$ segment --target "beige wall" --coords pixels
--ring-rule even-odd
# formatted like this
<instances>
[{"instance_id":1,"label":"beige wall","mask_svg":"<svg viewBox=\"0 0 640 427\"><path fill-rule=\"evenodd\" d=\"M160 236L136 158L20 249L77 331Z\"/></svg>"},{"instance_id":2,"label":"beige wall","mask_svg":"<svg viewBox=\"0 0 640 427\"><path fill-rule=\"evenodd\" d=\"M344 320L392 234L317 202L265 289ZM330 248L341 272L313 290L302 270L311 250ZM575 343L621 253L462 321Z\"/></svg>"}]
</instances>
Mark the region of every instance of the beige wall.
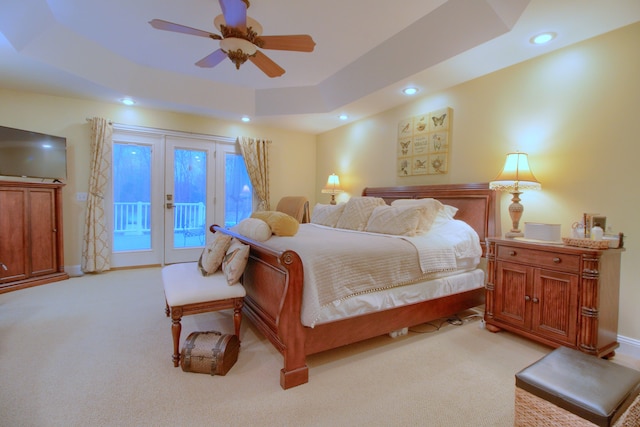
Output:
<instances>
[{"instance_id":1,"label":"beige wall","mask_svg":"<svg viewBox=\"0 0 640 427\"><path fill-rule=\"evenodd\" d=\"M243 135L267 138L274 141L271 152L272 204L286 194L306 194L312 201L328 202L328 195L319 193L329 173L336 172L347 191L338 200L359 194L365 186L377 186L477 182L489 181L500 171L506 152L516 150L528 152L533 170L543 186L542 192L525 192L521 198L526 209L522 221L562 223L563 234L567 236L571 222L579 219L583 212L597 212L608 217L608 224L628 235L623 256L619 334L634 339L640 339L640 325L635 314L640 303L640 286L636 286L636 277L640 277L639 248L640 225L636 220L640 199L633 185L640 181L640 168L634 163L640 156L640 119L640 51L636 48L640 35L640 23L622 29L486 76L435 95L419 98L405 105L318 136L239 124L200 117L0 89L0 124L68 137L69 177L64 191L65 263L72 266L80 263L80 239L85 204L75 201L75 192L88 190L89 129L85 117L102 116L118 123L232 137ZM444 107L453 108L453 129L449 175L398 179L395 172L395 151L397 123L402 119ZM510 228L506 209L510 200L506 194L502 198L503 230Z\"/></svg>"},{"instance_id":2,"label":"beige wall","mask_svg":"<svg viewBox=\"0 0 640 427\"><path fill-rule=\"evenodd\" d=\"M636 186L640 178L640 108L640 22L619 30L514 66L436 94L424 97L402 106L318 136L317 146L316 181L322 183L331 172L337 173L347 191L338 200L360 194L365 186L485 182L494 178L500 170L507 152L519 150L528 153L532 169L542 184L542 192L528 191L521 196L525 210L521 223L525 221L561 223L563 235L568 235L572 222L580 219L583 212L599 213L607 217L614 230L624 232L628 237L622 263L619 327L620 335L640 340L640 323L636 314L640 305L640 287L637 282L640 275L640 223L637 219L640 199ZM453 108L453 128L449 175L401 178L395 172L397 123L403 119L447 106ZM502 195L502 231L511 229L506 211L511 195ZM327 197L316 188L316 199L324 203Z\"/></svg>"},{"instance_id":3,"label":"beige wall","mask_svg":"<svg viewBox=\"0 0 640 427\"><path fill-rule=\"evenodd\" d=\"M245 136L265 138L273 141L270 152L271 180L270 202L273 209L280 197L287 195L306 195L315 203L315 136L307 134L222 121L204 117L164 112L136 107L127 107L116 104L111 104L0 89L0 125L67 137L68 178L63 191L64 245L65 266L80 265L82 228L85 212L85 202L78 202L75 198L76 192L86 192L88 188L90 147L90 130L85 118L97 116L108 118L115 123L229 137Z\"/></svg>"}]
</instances>

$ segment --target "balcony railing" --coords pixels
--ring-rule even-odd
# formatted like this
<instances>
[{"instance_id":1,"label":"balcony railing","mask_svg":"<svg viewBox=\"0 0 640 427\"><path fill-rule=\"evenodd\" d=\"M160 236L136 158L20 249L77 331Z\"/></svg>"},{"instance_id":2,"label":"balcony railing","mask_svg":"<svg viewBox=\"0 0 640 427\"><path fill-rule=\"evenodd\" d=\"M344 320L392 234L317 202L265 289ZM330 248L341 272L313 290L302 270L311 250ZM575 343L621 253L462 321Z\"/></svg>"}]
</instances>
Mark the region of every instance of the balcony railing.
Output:
<instances>
[{"instance_id":1,"label":"balcony railing","mask_svg":"<svg viewBox=\"0 0 640 427\"><path fill-rule=\"evenodd\" d=\"M151 226L150 202L116 202L114 205L114 233L124 233L132 235L141 234L150 232ZM206 208L204 203L199 202L197 203L174 203L174 232L199 232L200 229L204 233L206 214Z\"/></svg>"}]
</instances>

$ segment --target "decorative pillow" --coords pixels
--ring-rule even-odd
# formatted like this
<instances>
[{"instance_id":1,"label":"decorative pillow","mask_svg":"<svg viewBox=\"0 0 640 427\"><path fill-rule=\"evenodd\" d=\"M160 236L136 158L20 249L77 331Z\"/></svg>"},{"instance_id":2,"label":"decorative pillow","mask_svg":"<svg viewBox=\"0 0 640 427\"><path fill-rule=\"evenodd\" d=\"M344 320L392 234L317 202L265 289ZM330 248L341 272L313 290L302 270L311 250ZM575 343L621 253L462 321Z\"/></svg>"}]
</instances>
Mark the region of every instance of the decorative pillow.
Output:
<instances>
[{"instance_id":1,"label":"decorative pillow","mask_svg":"<svg viewBox=\"0 0 640 427\"><path fill-rule=\"evenodd\" d=\"M225 275L228 285L233 285L239 282L247 263L249 255L250 247L242 243L236 239L233 239L222 262L222 270Z\"/></svg>"},{"instance_id":2,"label":"decorative pillow","mask_svg":"<svg viewBox=\"0 0 640 427\"><path fill-rule=\"evenodd\" d=\"M311 218L311 223L332 227L336 227L336 225L345 208L345 203L340 203L336 205L324 204L316 204L313 210Z\"/></svg>"},{"instance_id":3,"label":"decorative pillow","mask_svg":"<svg viewBox=\"0 0 640 427\"><path fill-rule=\"evenodd\" d=\"M239 222L235 229L238 233L251 239L262 242L267 240L271 237L272 233L271 227L264 221L260 219L256 218L247 218Z\"/></svg>"},{"instance_id":4,"label":"decorative pillow","mask_svg":"<svg viewBox=\"0 0 640 427\"><path fill-rule=\"evenodd\" d=\"M365 231L377 233L408 236L415 236L418 232L418 226L423 217L427 215L427 207L422 205L414 206L409 205L407 206L379 206L374 209L368 221Z\"/></svg>"},{"instance_id":5,"label":"decorative pillow","mask_svg":"<svg viewBox=\"0 0 640 427\"><path fill-rule=\"evenodd\" d=\"M379 206L386 206L385 202L382 198L372 197L353 197L346 202L344 210L337 223L335 228L349 229L359 231L365 230L370 216L374 209Z\"/></svg>"},{"instance_id":6,"label":"decorative pillow","mask_svg":"<svg viewBox=\"0 0 640 427\"><path fill-rule=\"evenodd\" d=\"M422 234L428 232L434 224L436 218L444 212L444 205L438 200L431 198L425 198L421 199L401 199L395 200L390 204L395 207L406 206L422 206L427 208L426 212L421 219L418 225L417 234Z\"/></svg>"},{"instance_id":7,"label":"decorative pillow","mask_svg":"<svg viewBox=\"0 0 640 427\"><path fill-rule=\"evenodd\" d=\"M217 231L214 235L213 240L205 247L198 261L198 268L203 276L207 276L215 273L220 267L226 252L230 245L231 244L232 236Z\"/></svg>"},{"instance_id":8,"label":"decorative pillow","mask_svg":"<svg viewBox=\"0 0 640 427\"><path fill-rule=\"evenodd\" d=\"M443 208L442 214L450 219L453 219L458 211L458 208L448 205L444 205L444 210Z\"/></svg>"},{"instance_id":9,"label":"decorative pillow","mask_svg":"<svg viewBox=\"0 0 640 427\"><path fill-rule=\"evenodd\" d=\"M265 221L270 227L273 233L278 236L293 236L297 233L300 224L295 218L285 213L277 211L257 211L252 214L251 217Z\"/></svg>"}]
</instances>

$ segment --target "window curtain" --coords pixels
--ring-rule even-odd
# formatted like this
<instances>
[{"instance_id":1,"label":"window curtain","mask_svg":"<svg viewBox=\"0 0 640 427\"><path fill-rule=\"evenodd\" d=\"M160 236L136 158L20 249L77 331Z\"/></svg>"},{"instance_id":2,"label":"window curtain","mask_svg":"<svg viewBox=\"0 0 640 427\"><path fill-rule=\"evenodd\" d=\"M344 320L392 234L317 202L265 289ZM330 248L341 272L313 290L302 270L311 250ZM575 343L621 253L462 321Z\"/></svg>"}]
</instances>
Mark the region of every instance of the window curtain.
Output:
<instances>
[{"instance_id":1,"label":"window curtain","mask_svg":"<svg viewBox=\"0 0 640 427\"><path fill-rule=\"evenodd\" d=\"M269 193L269 179L268 148L272 141L256 139L241 136L238 140L252 186L259 200L256 211L266 211L270 210Z\"/></svg>"},{"instance_id":2,"label":"window curtain","mask_svg":"<svg viewBox=\"0 0 640 427\"><path fill-rule=\"evenodd\" d=\"M86 273L92 272L97 273L110 270L110 257L111 253L110 238L104 204L104 195L109 183L112 165L112 144L113 126L109 121L103 118L95 117L89 120L91 129L91 147L90 174L86 214L84 228L81 267L82 271Z\"/></svg>"}]
</instances>

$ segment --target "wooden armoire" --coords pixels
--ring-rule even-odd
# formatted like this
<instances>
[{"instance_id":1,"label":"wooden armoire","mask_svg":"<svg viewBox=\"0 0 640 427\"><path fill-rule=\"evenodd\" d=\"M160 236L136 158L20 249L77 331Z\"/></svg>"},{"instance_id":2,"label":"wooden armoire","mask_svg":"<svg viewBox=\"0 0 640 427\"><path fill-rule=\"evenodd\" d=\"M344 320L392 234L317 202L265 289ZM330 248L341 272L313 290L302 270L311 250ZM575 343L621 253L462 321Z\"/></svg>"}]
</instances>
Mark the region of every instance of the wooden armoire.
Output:
<instances>
[{"instance_id":1,"label":"wooden armoire","mask_svg":"<svg viewBox=\"0 0 640 427\"><path fill-rule=\"evenodd\" d=\"M64 271L62 204L62 184L9 181L0 181L0 293L66 279L70 276Z\"/></svg>"}]
</instances>

